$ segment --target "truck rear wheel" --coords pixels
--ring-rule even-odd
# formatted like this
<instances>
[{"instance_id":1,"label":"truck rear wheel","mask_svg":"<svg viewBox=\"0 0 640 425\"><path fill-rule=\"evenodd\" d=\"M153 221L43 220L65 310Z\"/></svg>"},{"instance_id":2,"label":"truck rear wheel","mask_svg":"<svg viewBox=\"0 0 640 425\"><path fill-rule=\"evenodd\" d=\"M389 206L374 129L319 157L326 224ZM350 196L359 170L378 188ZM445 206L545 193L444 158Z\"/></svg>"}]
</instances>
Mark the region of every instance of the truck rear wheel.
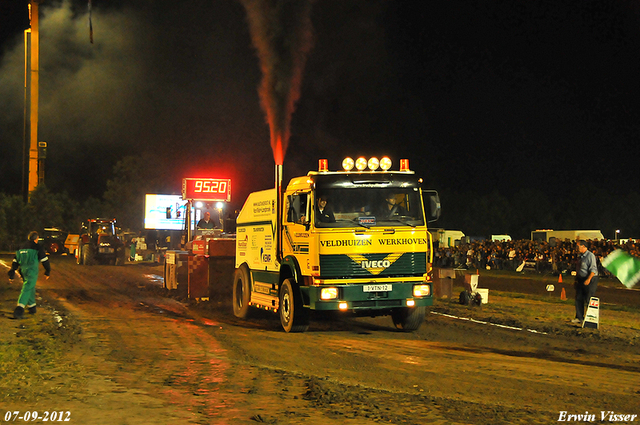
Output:
<instances>
[{"instance_id":1,"label":"truck rear wheel","mask_svg":"<svg viewBox=\"0 0 640 425\"><path fill-rule=\"evenodd\" d=\"M240 268L236 269L234 273L233 294L233 310L236 317L244 319L249 315L249 304L251 292L250 275L246 267L241 266Z\"/></svg>"},{"instance_id":2,"label":"truck rear wheel","mask_svg":"<svg viewBox=\"0 0 640 425\"><path fill-rule=\"evenodd\" d=\"M406 331L412 331L417 330L425 319L426 307L422 306L418 307L409 307L397 309L392 312L392 320L397 329L400 329Z\"/></svg>"},{"instance_id":3,"label":"truck rear wheel","mask_svg":"<svg viewBox=\"0 0 640 425\"><path fill-rule=\"evenodd\" d=\"M305 332L309 326L309 318L310 314L309 309L304 307L301 294L299 289L291 279L285 279L280 290L279 303L279 311L282 326L286 332Z\"/></svg>"}]
</instances>

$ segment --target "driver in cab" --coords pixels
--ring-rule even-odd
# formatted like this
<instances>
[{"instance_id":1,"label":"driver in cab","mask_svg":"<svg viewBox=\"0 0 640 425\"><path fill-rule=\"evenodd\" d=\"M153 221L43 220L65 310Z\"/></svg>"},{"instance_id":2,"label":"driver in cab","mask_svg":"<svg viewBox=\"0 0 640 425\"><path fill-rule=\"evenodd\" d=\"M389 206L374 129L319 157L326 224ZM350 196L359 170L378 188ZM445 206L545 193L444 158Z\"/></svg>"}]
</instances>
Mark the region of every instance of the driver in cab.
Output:
<instances>
[{"instance_id":1,"label":"driver in cab","mask_svg":"<svg viewBox=\"0 0 640 425\"><path fill-rule=\"evenodd\" d=\"M407 215L406 211L397 201L396 195L391 195L387 196L386 201L386 209L383 214L385 216L388 218L391 218L395 216L405 216Z\"/></svg>"},{"instance_id":2,"label":"driver in cab","mask_svg":"<svg viewBox=\"0 0 640 425\"><path fill-rule=\"evenodd\" d=\"M327 201L328 201L326 196L319 196L317 202L315 210L316 218L316 223L334 223L336 220L333 212L331 208L327 206Z\"/></svg>"}]
</instances>

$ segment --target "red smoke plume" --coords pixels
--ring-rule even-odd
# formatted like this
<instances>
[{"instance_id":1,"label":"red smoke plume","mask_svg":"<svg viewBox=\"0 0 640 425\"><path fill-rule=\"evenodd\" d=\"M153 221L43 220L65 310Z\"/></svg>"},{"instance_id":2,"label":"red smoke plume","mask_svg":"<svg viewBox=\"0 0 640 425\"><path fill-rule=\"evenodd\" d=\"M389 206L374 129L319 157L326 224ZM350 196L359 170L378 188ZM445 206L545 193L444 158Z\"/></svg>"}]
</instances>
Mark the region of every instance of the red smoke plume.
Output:
<instances>
[{"instance_id":1,"label":"red smoke plume","mask_svg":"<svg viewBox=\"0 0 640 425\"><path fill-rule=\"evenodd\" d=\"M257 51L263 76L259 91L262 107L265 112L267 122L270 127L270 139L276 165L282 165L289 141L291 117L300 94L302 75L306 58L312 43L312 29L310 17L312 0L241 0L247 12L252 41Z\"/></svg>"}]
</instances>

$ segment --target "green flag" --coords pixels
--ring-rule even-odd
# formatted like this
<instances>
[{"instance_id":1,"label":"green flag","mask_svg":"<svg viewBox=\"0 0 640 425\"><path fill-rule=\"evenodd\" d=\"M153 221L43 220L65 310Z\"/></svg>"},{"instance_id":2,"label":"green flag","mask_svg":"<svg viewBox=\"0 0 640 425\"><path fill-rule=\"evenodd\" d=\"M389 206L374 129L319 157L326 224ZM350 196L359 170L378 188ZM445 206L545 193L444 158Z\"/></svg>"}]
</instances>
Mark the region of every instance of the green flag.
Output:
<instances>
[{"instance_id":1,"label":"green flag","mask_svg":"<svg viewBox=\"0 0 640 425\"><path fill-rule=\"evenodd\" d=\"M615 250L602 260L602 265L613 274L628 288L633 287L640 279L640 258L634 257L622 250Z\"/></svg>"}]
</instances>

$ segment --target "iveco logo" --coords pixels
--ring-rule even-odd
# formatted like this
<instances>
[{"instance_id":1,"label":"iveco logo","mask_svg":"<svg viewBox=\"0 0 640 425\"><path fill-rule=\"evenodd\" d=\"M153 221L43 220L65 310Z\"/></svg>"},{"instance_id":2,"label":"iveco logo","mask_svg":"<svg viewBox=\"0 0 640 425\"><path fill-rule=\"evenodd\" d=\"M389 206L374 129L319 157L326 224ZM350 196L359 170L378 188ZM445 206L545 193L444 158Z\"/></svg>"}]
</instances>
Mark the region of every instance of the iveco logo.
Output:
<instances>
[{"instance_id":1,"label":"iveco logo","mask_svg":"<svg viewBox=\"0 0 640 425\"><path fill-rule=\"evenodd\" d=\"M374 268L388 268L391 264L389 260L386 260L372 261L365 260L361 262L361 267L365 269Z\"/></svg>"}]
</instances>

